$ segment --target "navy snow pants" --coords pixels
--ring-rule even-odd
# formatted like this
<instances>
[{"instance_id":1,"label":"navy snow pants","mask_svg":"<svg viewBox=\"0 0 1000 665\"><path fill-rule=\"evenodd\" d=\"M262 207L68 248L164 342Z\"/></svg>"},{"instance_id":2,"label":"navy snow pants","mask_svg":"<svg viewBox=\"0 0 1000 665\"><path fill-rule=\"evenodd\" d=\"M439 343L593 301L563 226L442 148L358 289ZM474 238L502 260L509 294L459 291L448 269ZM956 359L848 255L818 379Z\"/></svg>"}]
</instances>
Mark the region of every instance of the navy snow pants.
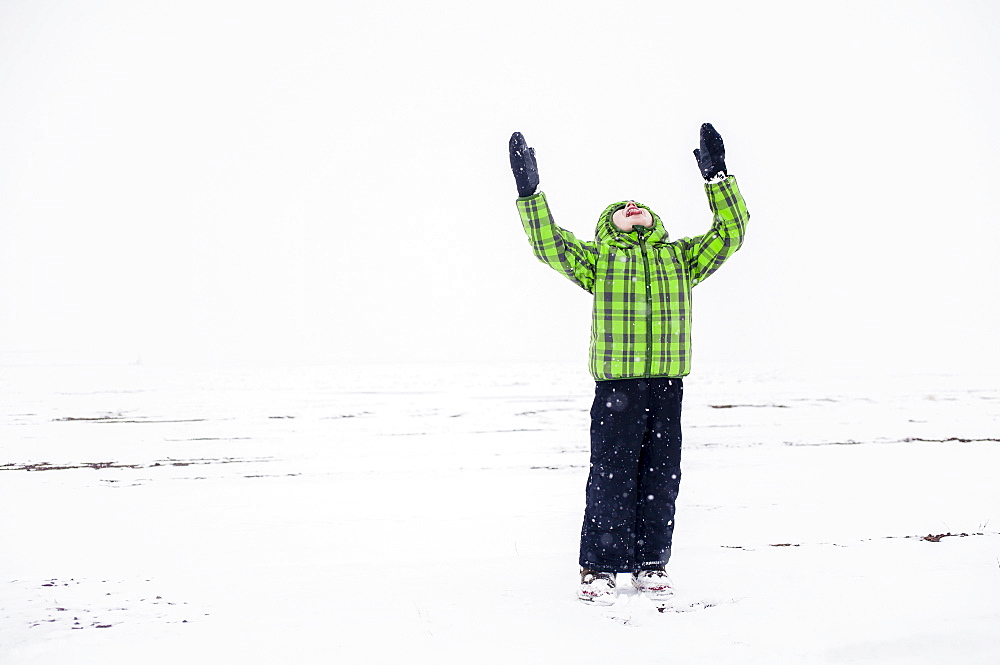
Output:
<instances>
[{"instance_id":1,"label":"navy snow pants","mask_svg":"<svg viewBox=\"0 0 1000 665\"><path fill-rule=\"evenodd\" d=\"M591 411L591 465L586 491L586 508L581 536L580 566L602 572L634 572L644 567L666 564L670 557L674 523L675 503L680 484L682 378L653 378L649 379L629 379L597 382L594 401Z\"/></svg>"}]
</instances>

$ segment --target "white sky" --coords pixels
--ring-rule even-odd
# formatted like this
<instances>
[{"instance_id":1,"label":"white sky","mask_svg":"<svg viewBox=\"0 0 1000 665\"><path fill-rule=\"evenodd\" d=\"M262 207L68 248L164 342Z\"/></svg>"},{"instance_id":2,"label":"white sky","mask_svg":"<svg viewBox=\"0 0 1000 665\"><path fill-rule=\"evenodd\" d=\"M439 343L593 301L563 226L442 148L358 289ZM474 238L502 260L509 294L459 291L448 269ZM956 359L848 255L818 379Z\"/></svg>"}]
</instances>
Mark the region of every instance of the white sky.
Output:
<instances>
[{"instance_id":1,"label":"white sky","mask_svg":"<svg viewBox=\"0 0 1000 665\"><path fill-rule=\"evenodd\" d=\"M1000 325L1000 234L992 203L1000 170L998 4L993 2L731 2L438 1L406 2L171 0L0 0L0 362L39 358L134 360L321 361L586 360L589 296L534 260L518 223L506 139L518 129L537 150L542 182L560 224L589 239L598 213L611 201L634 197L654 207L675 237L703 233L711 221L693 156L699 123L712 121L726 139L729 171L737 176L753 217L744 249L696 292L695 362L737 360L759 365L919 363L934 370L997 361L996 331Z\"/></svg>"}]
</instances>

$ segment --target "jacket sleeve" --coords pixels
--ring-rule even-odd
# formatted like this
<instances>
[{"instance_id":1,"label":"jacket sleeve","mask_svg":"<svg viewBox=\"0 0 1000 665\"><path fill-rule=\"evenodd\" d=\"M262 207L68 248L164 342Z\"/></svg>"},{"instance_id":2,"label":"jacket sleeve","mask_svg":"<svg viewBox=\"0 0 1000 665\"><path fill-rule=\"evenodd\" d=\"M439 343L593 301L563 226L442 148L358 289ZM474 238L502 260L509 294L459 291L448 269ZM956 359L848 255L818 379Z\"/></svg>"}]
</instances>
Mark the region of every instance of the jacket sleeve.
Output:
<instances>
[{"instance_id":1,"label":"jacket sleeve","mask_svg":"<svg viewBox=\"0 0 1000 665\"><path fill-rule=\"evenodd\" d=\"M733 175L717 183L706 183L705 188L713 215L712 229L706 234L682 240L684 256L694 284L701 282L717 270L742 245L749 216L746 206Z\"/></svg>"},{"instance_id":2,"label":"jacket sleeve","mask_svg":"<svg viewBox=\"0 0 1000 665\"><path fill-rule=\"evenodd\" d=\"M547 264L587 291L592 293L595 281L597 252L595 243L578 240L574 234L556 225L549 210L544 193L539 192L531 196L517 199L517 205L523 226L527 234L535 256L542 262Z\"/></svg>"}]
</instances>

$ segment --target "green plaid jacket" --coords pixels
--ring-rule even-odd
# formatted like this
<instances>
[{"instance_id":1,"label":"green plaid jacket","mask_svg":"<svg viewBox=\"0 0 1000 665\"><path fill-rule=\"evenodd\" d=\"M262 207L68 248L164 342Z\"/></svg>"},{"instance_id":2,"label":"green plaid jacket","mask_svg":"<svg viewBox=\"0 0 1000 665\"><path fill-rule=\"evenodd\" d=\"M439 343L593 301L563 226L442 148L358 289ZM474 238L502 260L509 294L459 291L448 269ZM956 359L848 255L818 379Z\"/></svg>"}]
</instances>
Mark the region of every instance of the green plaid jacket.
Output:
<instances>
[{"instance_id":1,"label":"green plaid jacket","mask_svg":"<svg viewBox=\"0 0 1000 665\"><path fill-rule=\"evenodd\" d=\"M652 211L653 227L622 232L611 222L611 215L627 202L609 205L599 218L594 241L582 241L554 223L544 192L517 199L518 211L536 257L594 296L590 348L590 372L597 381L629 378L680 377L690 373L691 347L691 289L716 271L742 244L749 215L733 176L718 183L704 184L714 218L711 230L703 235L671 242L660 218Z\"/></svg>"}]
</instances>

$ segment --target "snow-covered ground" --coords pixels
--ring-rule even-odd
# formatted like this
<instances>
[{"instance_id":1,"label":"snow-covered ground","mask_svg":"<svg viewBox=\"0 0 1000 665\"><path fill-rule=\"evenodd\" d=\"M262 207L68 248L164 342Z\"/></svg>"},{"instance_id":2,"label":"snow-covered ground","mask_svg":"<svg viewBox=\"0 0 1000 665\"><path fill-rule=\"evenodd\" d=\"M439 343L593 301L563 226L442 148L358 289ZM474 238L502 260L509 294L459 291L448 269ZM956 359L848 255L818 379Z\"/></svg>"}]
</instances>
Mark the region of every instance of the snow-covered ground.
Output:
<instances>
[{"instance_id":1,"label":"snow-covered ground","mask_svg":"<svg viewBox=\"0 0 1000 665\"><path fill-rule=\"evenodd\" d=\"M796 377L699 369L685 384L685 458L671 573L678 590L675 611L659 613L626 590L613 608L586 607L575 599L577 542L588 462L587 423L592 384L580 368L439 366L401 368L7 367L0 374L0 661L6 665L70 663L608 663L990 663L1000 662L1000 388L994 379L964 376Z\"/></svg>"}]
</instances>

